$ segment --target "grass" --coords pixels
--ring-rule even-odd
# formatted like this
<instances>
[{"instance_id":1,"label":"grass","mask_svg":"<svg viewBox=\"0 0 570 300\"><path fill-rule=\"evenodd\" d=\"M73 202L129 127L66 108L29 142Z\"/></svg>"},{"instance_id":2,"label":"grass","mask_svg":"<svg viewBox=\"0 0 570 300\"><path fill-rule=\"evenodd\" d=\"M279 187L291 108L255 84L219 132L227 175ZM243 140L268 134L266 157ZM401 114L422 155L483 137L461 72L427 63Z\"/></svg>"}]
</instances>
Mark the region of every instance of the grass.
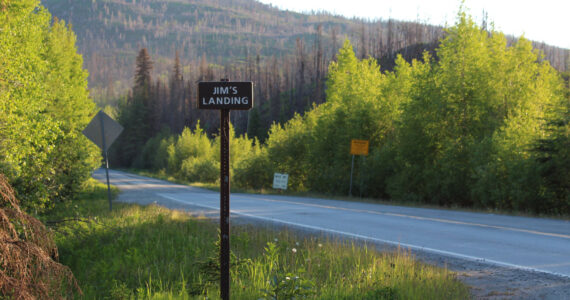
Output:
<instances>
[{"instance_id":1,"label":"grass","mask_svg":"<svg viewBox=\"0 0 570 300\"><path fill-rule=\"evenodd\" d=\"M142 206L114 203L112 212L108 211L105 186L91 180L78 200L71 205L57 208L44 218L49 219L77 220L58 223L54 230L62 263L69 266L77 278L86 299L219 299L218 272L217 224L208 219L192 217L185 212L169 210L158 206ZM391 253L380 253L370 246L322 237L313 237L286 230L277 231L246 225L232 227L231 244L232 248L231 293L233 299L469 299L469 289L455 278L455 274L448 270L426 265L415 260L409 252L401 250Z\"/></svg>"}]
</instances>

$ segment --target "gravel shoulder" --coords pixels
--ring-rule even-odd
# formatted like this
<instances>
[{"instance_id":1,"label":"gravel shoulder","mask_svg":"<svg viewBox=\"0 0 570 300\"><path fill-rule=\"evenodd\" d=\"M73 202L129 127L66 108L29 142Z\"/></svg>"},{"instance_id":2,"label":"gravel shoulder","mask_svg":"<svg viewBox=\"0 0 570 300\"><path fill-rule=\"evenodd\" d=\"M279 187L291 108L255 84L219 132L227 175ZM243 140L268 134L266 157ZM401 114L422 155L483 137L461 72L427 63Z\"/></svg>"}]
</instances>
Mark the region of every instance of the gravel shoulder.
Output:
<instances>
[{"instance_id":1,"label":"gravel shoulder","mask_svg":"<svg viewBox=\"0 0 570 300\"><path fill-rule=\"evenodd\" d=\"M457 272L458 279L470 286L474 299L570 299L570 278L539 272L494 265L489 263L466 260L427 253L416 253L416 257L427 263L444 267Z\"/></svg>"}]
</instances>

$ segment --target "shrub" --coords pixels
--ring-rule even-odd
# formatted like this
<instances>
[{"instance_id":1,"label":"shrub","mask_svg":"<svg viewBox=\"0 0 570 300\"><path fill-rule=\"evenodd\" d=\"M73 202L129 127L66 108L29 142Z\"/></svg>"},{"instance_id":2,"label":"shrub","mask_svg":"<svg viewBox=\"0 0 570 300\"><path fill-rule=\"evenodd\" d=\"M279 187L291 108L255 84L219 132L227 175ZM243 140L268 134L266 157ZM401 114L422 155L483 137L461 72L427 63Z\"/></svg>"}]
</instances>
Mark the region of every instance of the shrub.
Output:
<instances>
[{"instance_id":1,"label":"shrub","mask_svg":"<svg viewBox=\"0 0 570 300\"><path fill-rule=\"evenodd\" d=\"M189 157L182 162L181 170L180 172L183 179L193 182L216 182L220 175L220 167L219 162L209 159L194 157Z\"/></svg>"},{"instance_id":2,"label":"shrub","mask_svg":"<svg viewBox=\"0 0 570 300\"><path fill-rule=\"evenodd\" d=\"M272 165L269 159L266 149L254 146L255 151L250 152L251 154L239 161L239 162L234 170L233 178L233 182L236 186L244 188L260 189L270 187L272 182Z\"/></svg>"}]
</instances>

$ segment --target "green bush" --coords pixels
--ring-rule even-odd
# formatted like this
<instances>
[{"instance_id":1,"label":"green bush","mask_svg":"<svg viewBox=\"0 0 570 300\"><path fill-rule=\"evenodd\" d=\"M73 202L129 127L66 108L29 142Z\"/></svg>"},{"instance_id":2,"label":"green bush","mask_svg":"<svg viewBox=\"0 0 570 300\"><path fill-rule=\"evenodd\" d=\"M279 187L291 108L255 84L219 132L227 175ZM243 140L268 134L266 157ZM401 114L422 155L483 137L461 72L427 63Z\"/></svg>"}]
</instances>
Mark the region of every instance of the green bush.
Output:
<instances>
[{"instance_id":1,"label":"green bush","mask_svg":"<svg viewBox=\"0 0 570 300\"><path fill-rule=\"evenodd\" d=\"M235 184L237 187L257 189L267 188L271 186L273 178L273 168L268 156L266 148L254 147L258 151L253 151L238 163L234 170L232 180L232 184Z\"/></svg>"},{"instance_id":2,"label":"green bush","mask_svg":"<svg viewBox=\"0 0 570 300\"><path fill-rule=\"evenodd\" d=\"M174 137L170 135L170 130L167 128L163 128L159 133L147 141L142 149L142 151L133 162L133 167L139 169L150 169L155 171L164 170L167 168L168 162L168 147L174 143Z\"/></svg>"},{"instance_id":3,"label":"green bush","mask_svg":"<svg viewBox=\"0 0 570 300\"><path fill-rule=\"evenodd\" d=\"M273 176L273 172L286 173L289 175L288 189L295 191L307 191L312 181L309 177L310 171L310 167L309 155L313 144L312 129L315 125L316 118L320 110L317 109L312 111L304 116L296 115L288 122L282 126L278 124L273 124L270 129L269 136L266 141L266 151L268 158L271 163L271 179ZM272 180L267 183L271 184Z\"/></svg>"},{"instance_id":4,"label":"green bush","mask_svg":"<svg viewBox=\"0 0 570 300\"><path fill-rule=\"evenodd\" d=\"M192 182L215 182L219 179L220 175L220 167L219 162L209 159L202 158L196 157L189 157L182 162L181 170L180 172L182 179Z\"/></svg>"},{"instance_id":5,"label":"green bush","mask_svg":"<svg viewBox=\"0 0 570 300\"><path fill-rule=\"evenodd\" d=\"M168 155L168 167L167 169L169 173L179 177L184 176L180 172L184 161L193 158L206 161L210 161L215 159L214 148L210 140L199 124L193 131L187 128L186 127L183 131L177 138L176 142L169 145L167 149ZM188 172L188 168L187 170L184 172Z\"/></svg>"}]
</instances>

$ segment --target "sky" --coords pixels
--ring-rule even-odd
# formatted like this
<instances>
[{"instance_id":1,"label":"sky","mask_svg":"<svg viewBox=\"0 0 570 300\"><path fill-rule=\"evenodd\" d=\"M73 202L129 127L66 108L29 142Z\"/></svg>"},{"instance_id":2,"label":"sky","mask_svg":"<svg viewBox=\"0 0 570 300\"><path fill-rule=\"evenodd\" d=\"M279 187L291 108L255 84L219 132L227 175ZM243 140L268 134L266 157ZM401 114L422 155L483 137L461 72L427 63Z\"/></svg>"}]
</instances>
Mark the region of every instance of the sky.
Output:
<instances>
[{"instance_id":1,"label":"sky","mask_svg":"<svg viewBox=\"0 0 570 300\"><path fill-rule=\"evenodd\" d=\"M488 16L488 24L494 23L495 29L504 33L518 37L524 34L527 39L533 40L564 48L570 49L570 0L465 0L466 11L480 24L484 10ZM373 20L381 19L386 20L390 18L394 19L412 21L419 20L424 23L436 25L453 25L461 2L460 0L257 0L263 3L270 4L281 9L299 12L324 11L348 17L358 17Z\"/></svg>"}]
</instances>

